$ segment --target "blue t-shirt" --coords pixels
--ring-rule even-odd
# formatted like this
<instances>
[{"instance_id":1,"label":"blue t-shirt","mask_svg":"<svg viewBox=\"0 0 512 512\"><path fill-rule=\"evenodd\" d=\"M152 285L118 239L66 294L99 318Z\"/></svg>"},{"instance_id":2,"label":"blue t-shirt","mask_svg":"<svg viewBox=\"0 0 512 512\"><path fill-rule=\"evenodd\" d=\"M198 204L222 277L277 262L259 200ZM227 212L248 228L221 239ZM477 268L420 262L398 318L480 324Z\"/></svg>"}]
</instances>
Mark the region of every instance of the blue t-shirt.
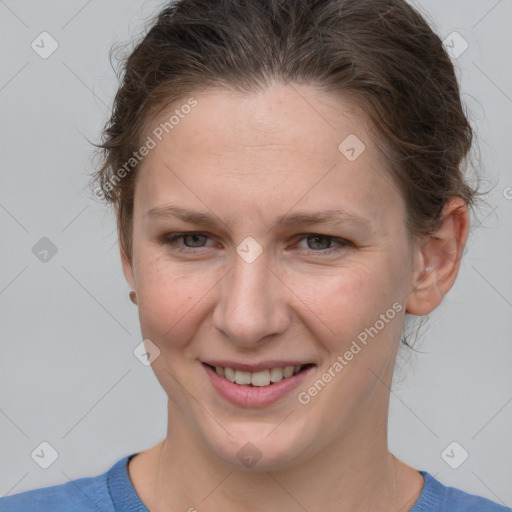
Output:
<instances>
[{"instance_id":1,"label":"blue t-shirt","mask_svg":"<svg viewBox=\"0 0 512 512\"><path fill-rule=\"evenodd\" d=\"M0 498L0 512L149 512L138 496L129 478L127 463L135 453L122 458L103 474L93 477L85 477L52 486L22 492ZM511 512L511 509L493 502L485 498L472 495L451 487L446 487L426 472L421 471L425 481L424 487L411 512Z\"/></svg>"}]
</instances>

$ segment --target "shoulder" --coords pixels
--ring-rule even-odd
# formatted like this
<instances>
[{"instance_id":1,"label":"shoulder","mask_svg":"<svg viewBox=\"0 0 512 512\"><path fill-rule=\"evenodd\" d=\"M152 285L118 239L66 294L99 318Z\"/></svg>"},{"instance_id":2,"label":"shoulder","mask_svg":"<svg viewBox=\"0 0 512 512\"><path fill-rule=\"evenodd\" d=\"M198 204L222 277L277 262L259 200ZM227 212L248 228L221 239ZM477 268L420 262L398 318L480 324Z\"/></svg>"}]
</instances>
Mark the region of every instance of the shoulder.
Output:
<instances>
[{"instance_id":1,"label":"shoulder","mask_svg":"<svg viewBox=\"0 0 512 512\"><path fill-rule=\"evenodd\" d=\"M104 512L115 512L108 488L107 477L112 468L98 476L80 478L52 486L39 488L5 496L0 498L0 512L67 512L71 510L83 512L96 512L100 510Z\"/></svg>"},{"instance_id":2,"label":"shoulder","mask_svg":"<svg viewBox=\"0 0 512 512\"><path fill-rule=\"evenodd\" d=\"M428 472L420 471L424 477L425 483L423 490L415 505L410 512L511 512L511 509L486 498L465 492L457 488L445 486L433 477Z\"/></svg>"}]
</instances>

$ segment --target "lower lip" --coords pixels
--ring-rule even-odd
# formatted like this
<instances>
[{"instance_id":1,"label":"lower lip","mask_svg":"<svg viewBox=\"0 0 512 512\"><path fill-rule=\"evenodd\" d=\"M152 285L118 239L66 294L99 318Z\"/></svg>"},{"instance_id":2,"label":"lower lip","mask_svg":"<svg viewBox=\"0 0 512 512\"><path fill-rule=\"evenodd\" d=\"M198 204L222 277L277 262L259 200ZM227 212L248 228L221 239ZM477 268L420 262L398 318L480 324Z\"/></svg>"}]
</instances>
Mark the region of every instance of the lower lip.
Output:
<instances>
[{"instance_id":1,"label":"lower lip","mask_svg":"<svg viewBox=\"0 0 512 512\"><path fill-rule=\"evenodd\" d=\"M203 363L202 365L206 372L213 386L220 395L225 399L235 405L248 408L263 407L268 405L284 397L300 385L308 375L314 371L315 366L311 366L290 377L264 387L260 387L247 385L239 385L231 382L216 373L214 369Z\"/></svg>"}]
</instances>

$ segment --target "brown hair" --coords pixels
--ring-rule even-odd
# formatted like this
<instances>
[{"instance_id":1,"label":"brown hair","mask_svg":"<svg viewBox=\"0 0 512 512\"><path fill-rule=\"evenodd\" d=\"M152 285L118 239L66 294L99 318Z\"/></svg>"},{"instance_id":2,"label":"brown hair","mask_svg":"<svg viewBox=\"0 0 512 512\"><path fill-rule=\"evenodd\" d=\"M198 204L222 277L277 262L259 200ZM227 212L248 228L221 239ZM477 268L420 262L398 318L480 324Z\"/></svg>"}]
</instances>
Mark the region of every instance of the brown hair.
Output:
<instances>
[{"instance_id":1,"label":"brown hair","mask_svg":"<svg viewBox=\"0 0 512 512\"><path fill-rule=\"evenodd\" d=\"M158 15L149 30L126 60L122 69L121 85L115 97L112 115L104 129L101 147L103 159L101 168L94 173L95 193L114 205L120 242L125 253L131 257L134 191L138 162L131 157L142 145L142 137L150 121L172 103L210 87L225 87L244 93L264 88L274 81L312 85L330 93L355 97L371 120L388 162L389 171L402 191L407 208L407 228L411 237L428 234L435 227L447 198L459 197L469 206L473 205L477 191L469 186L463 174L463 164L471 147L473 133L462 107L454 67L439 38L421 15L403 0L178 0L167 5ZM126 169L121 180L119 170Z\"/></svg>"}]
</instances>

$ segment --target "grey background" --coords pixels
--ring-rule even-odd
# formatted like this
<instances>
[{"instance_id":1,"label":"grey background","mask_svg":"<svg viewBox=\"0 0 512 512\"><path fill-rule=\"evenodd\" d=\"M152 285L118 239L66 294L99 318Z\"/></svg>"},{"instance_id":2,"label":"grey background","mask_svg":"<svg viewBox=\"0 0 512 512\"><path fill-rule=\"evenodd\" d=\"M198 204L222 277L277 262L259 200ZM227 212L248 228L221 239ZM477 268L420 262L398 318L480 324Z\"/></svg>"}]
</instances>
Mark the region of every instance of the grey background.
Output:
<instances>
[{"instance_id":1,"label":"grey background","mask_svg":"<svg viewBox=\"0 0 512 512\"><path fill-rule=\"evenodd\" d=\"M137 37L164 2L124 0L26 1L0 0L0 103L1 107L0 240L0 350L0 496L105 472L120 457L149 447L163 438L166 430L166 397L151 370L136 359L132 352L141 341L136 308L128 300L128 287L122 274L112 213L92 198L87 186L89 172L96 166L88 140L97 141L118 83L107 58L112 43ZM512 171L511 117L512 113L512 2L508 0L433 0L416 2L443 39L455 30L468 42L469 48L456 60L464 98L478 132L484 189L495 186L487 198L488 206L477 213L457 283L428 321L418 347L423 353L402 352L390 410L390 446L396 455L415 467L429 471L443 482L512 506L512 371L512 273L510 269L512 246ZM48 31L60 46L51 56L43 60L30 46L42 31ZM34 462L30 454L45 440L58 451L58 459L46 470ZM470 454L458 469L450 468L440 453L455 440ZM43 263L31 250L42 237L49 237L58 252Z\"/></svg>"}]
</instances>

